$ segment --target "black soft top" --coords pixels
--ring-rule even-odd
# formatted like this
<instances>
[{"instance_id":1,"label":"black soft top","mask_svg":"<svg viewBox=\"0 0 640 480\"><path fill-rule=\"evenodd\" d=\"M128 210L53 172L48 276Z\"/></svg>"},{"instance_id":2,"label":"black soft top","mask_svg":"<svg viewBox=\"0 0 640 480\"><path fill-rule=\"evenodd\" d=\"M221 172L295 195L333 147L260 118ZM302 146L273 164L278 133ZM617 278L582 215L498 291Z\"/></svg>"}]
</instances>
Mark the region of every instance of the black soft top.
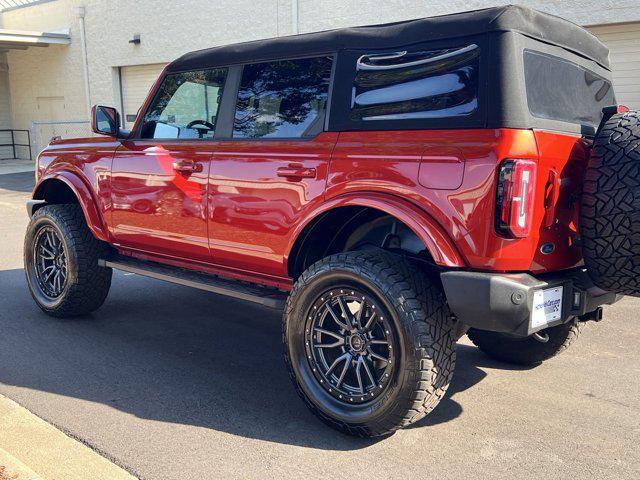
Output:
<instances>
[{"instance_id":1,"label":"black soft top","mask_svg":"<svg viewBox=\"0 0 640 480\"><path fill-rule=\"evenodd\" d=\"M255 62L287 57L306 56L334 52L345 49L386 49L434 40L459 38L483 33L513 31L553 45L557 45L596 62L605 68L609 69L608 49L593 35L578 25L558 17L520 6L511 5L386 24L338 29L306 34L247 42L211 48L188 53L168 65L167 71L172 72L226 65Z\"/></svg>"}]
</instances>

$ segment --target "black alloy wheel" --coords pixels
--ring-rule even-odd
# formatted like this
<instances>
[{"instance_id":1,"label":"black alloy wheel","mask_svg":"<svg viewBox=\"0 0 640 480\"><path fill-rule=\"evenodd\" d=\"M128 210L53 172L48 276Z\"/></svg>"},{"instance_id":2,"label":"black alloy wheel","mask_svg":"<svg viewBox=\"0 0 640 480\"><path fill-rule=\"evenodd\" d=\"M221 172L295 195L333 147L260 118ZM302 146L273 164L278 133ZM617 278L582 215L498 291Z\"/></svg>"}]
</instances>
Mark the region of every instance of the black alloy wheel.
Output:
<instances>
[{"instance_id":1,"label":"black alloy wheel","mask_svg":"<svg viewBox=\"0 0 640 480\"><path fill-rule=\"evenodd\" d=\"M318 296L307 315L306 338L306 349L309 362L316 378L328 393L337 399L356 404L372 400L382 394L388 384L397 363L398 346L388 314L373 298L355 289L345 287L332 289Z\"/></svg>"},{"instance_id":2,"label":"black alloy wheel","mask_svg":"<svg viewBox=\"0 0 640 480\"><path fill-rule=\"evenodd\" d=\"M57 230L49 225L45 225L37 232L33 252L33 263L38 284L44 294L48 297L52 299L58 298L62 293L66 285L68 273L68 267L67 256L63 242Z\"/></svg>"},{"instance_id":3,"label":"black alloy wheel","mask_svg":"<svg viewBox=\"0 0 640 480\"><path fill-rule=\"evenodd\" d=\"M434 408L442 398L452 377L455 363L455 347L454 324L438 278L402 256L376 249L341 253L323 259L308 267L296 281L288 299L283 318L283 336L286 363L295 388L312 412L328 425L348 434L365 437L387 435L422 418Z\"/></svg>"},{"instance_id":4,"label":"black alloy wheel","mask_svg":"<svg viewBox=\"0 0 640 480\"><path fill-rule=\"evenodd\" d=\"M93 311L103 304L111 285L112 271L99 265L99 260L108 257L111 248L94 237L86 224L83 212L78 204L57 204L42 206L33 215L27 228L24 244L24 257L25 275L30 292L38 307L49 315L60 318L83 315Z\"/></svg>"}]
</instances>

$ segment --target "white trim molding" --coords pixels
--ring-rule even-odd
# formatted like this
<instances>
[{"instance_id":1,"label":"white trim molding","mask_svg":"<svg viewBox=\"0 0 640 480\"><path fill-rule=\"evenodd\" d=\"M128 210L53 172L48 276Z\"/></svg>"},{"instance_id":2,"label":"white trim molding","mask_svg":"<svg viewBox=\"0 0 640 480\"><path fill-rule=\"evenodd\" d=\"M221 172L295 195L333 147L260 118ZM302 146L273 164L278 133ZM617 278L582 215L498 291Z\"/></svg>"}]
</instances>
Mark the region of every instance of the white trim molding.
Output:
<instances>
[{"instance_id":1,"label":"white trim molding","mask_svg":"<svg viewBox=\"0 0 640 480\"><path fill-rule=\"evenodd\" d=\"M71 43L71 38L69 30L56 32L44 32L21 30L16 30L0 29L0 49L25 49L31 47L46 47L53 44L63 45L67 45Z\"/></svg>"}]
</instances>

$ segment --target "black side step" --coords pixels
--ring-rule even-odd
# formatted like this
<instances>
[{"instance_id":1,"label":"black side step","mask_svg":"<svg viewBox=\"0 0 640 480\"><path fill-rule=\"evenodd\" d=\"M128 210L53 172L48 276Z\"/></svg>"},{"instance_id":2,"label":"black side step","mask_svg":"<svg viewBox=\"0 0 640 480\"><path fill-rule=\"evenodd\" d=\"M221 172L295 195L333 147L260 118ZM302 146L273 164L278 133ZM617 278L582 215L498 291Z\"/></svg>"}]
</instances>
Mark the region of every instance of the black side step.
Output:
<instances>
[{"instance_id":1,"label":"black side step","mask_svg":"<svg viewBox=\"0 0 640 480\"><path fill-rule=\"evenodd\" d=\"M260 304L269 307L278 309L283 308L287 297L286 293L274 288L220 277L215 275L164 265L154 262L143 261L121 256L115 256L111 258L98 260L99 266L108 267L136 274L183 285Z\"/></svg>"}]
</instances>

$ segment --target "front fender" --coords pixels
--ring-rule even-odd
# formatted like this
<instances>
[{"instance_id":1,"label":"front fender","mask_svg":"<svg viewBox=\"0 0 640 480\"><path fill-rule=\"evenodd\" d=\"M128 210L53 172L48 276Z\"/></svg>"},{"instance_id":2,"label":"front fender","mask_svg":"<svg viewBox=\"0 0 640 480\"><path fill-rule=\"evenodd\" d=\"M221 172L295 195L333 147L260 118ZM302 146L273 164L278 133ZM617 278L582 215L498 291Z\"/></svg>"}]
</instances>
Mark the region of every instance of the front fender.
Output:
<instances>
[{"instance_id":1,"label":"front fender","mask_svg":"<svg viewBox=\"0 0 640 480\"><path fill-rule=\"evenodd\" d=\"M377 193L359 193L357 194L348 194L335 197L316 208L306 217L304 221L299 223L288 245L285 260L287 262L296 241L307 225L321 214L335 208L347 206L356 206L373 208L382 211L407 225L418 237L424 244L436 264L447 267L458 268L466 266L463 258L458 251L455 245L441 226L430 216L412 203L392 195Z\"/></svg>"},{"instance_id":2,"label":"front fender","mask_svg":"<svg viewBox=\"0 0 640 480\"><path fill-rule=\"evenodd\" d=\"M62 182L71 190L76 197L83 211L86 222L90 230L97 239L104 241L108 241L108 235L106 226L103 217L98 208L94 197L86 182L76 174L72 172L64 170L60 170L49 173L41 178L35 188L32 196L33 200L43 200L46 189L50 182Z\"/></svg>"}]
</instances>

